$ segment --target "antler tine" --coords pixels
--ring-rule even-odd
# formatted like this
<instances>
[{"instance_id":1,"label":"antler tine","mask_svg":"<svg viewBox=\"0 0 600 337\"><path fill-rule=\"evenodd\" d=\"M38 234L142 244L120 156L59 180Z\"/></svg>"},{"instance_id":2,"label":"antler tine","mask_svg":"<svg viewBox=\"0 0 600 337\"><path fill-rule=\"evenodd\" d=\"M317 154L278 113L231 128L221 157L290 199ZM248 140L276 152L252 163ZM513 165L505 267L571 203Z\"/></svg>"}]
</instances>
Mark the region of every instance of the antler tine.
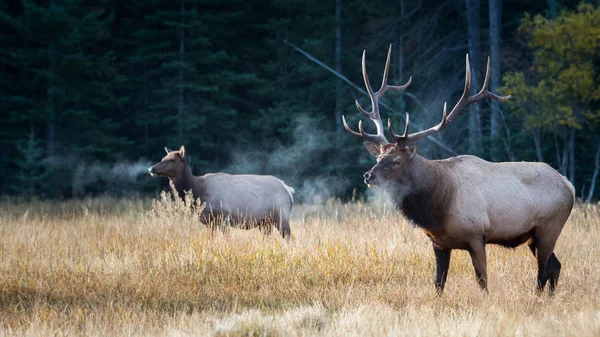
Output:
<instances>
[{"instance_id":1,"label":"antler tine","mask_svg":"<svg viewBox=\"0 0 600 337\"><path fill-rule=\"evenodd\" d=\"M358 100L355 100L355 104L360 113L364 115L365 117L370 118L371 118L372 114L372 112L369 112L363 109L359 103Z\"/></svg>"},{"instance_id":2,"label":"antler tine","mask_svg":"<svg viewBox=\"0 0 600 337\"><path fill-rule=\"evenodd\" d=\"M443 115L442 122L441 122L439 127L438 130L446 126L447 122L447 102L444 102Z\"/></svg>"},{"instance_id":3,"label":"antler tine","mask_svg":"<svg viewBox=\"0 0 600 337\"><path fill-rule=\"evenodd\" d=\"M489 91L488 88L490 80L490 67L491 62L488 56L486 74L482 88L477 94L469 97L471 85L471 74L469 58L467 53L466 58L465 85L461 97L448 115L447 112L447 104L444 102L443 114L442 121L437 125L428 129L413 134L407 135L403 137L392 135L399 144L405 144L427 136L442 129L454 119L458 114L462 110L469 104L488 98L500 101L507 101L511 96L500 96Z\"/></svg>"},{"instance_id":4,"label":"antler tine","mask_svg":"<svg viewBox=\"0 0 600 337\"><path fill-rule=\"evenodd\" d=\"M386 62L382 79L382 83L380 88L377 93L377 96L380 97L387 89L387 83L389 71L390 59L391 61L392 44L390 44L387 55Z\"/></svg>"},{"instance_id":5,"label":"antler tine","mask_svg":"<svg viewBox=\"0 0 600 337\"><path fill-rule=\"evenodd\" d=\"M469 56L470 55L466 54L466 61L465 80L465 84L463 92L459 100L450 112L448 116L448 120L451 121L455 118L457 112L461 110L470 103L470 97L469 97L471 85L471 74Z\"/></svg>"},{"instance_id":6,"label":"antler tine","mask_svg":"<svg viewBox=\"0 0 600 337\"><path fill-rule=\"evenodd\" d=\"M359 131L357 132L350 129L347 124L344 116L342 116L344 128L353 135L361 137L380 144L390 144L384 135L383 125L379 110L379 99L388 89L397 90L404 90L412 82L412 76L405 85L397 86L391 86L387 85L387 82L389 74L389 69L391 58L392 45L390 45L388 52L386 63L383 75L382 84L381 88L375 93L372 87L367 73L366 64L366 50L363 51L362 60L362 71L366 89L371 101L372 110L367 112L356 99L355 103L358 109L361 114L373 121L377 130L377 134L370 134L365 132L362 126L362 122L359 122Z\"/></svg>"},{"instance_id":7,"label":"antler tine","mask_svg":"<svg viewBox=\"0 0 600 337\"><path fill-rule=\"evenodd\" d=\"M462 109L468 105L487 98L500 101L507 101L511 96L500 96L489 91L488 88L490 80L491 72L491 61L489 55L487 61L486 73L482 87L478 93L473 96L469 96L471 83L471 77L469 59L467 53L466 58L466 68L465 88L462 95L460 99L450 113L448 117L448 122L451 122L458 114Z\"/></svg>"},{"instance_id":8,"label":"antler tine","mask_svg":"<svg viewBox=\"0 0 600 337\"><path fill-rule=\"evenodd\" d=\"M406 112L405 127L403 135L400 136L395 134L392 128L391 118L388 118L388 131L393 139L398 143L404 142L407 140L408 134L408 130L410 121L408 112Z\"/></svg>"},{"instance_id":9,"label":"antler tine","mask_svg":"<svg viewBox=\"0 0 600 337\"><path fill-rule=\"evenodd\" d=\"M483 94L485 94L485 92L488 92L488 88L490 79L490 73L491 67L490 58L489 54L487 59L486 66L486 72L484 80L482 87L479 92L474 96L477 96Z\"/></svg>"},{"instance_id":10,"label":"antler tine","mask_svg":"<svg viewBox=\"0 0 600 337\"><path fill-rule=\"evenodd\" d=\"M406 111L405 128L403 135L403 138L406 138L408 136L408 132L409 122L410 121L409 117L409 113L407 112Z\"/></svg>"},{"instance_id":11,"label":"antler tine","mask_svg":"<svg viewBox=\"0 0 600 337\"><path fill-rule=\"evenodd\" d=\"M343 127L344 125L345 130L352 134L356 136L361 136L361 134L352 130L348 125L345 119L345 117L346 116L342 115Z\"/></svg>"},{"instance_id":12,"label":"antler tine","mask_svg":"<svg viewBox=\"0 0 600 337\"><path fill-rule=\"evenodd\" d=\"M362 61L362 70L363 78L367 92L370 98L373 111L369 112L362 108L357 99L355 102L357 107L362 114L368 118L379 117L378 104L378 98L372 89L366 68L366 50L363 50Z\"/></svg>"},{"instance_id":13,"label":"antler tine","mask_svg":"<svg viewBox=\"0 0 600 337\"><path fill-rule=\"evenodd\" d=\"M468 99L474 102L484 98L488 98L499 101L504 102L508 100L512 95L504 96L500 96L493 93L488 90L489 82L490 82L491 64L490 56L488 56L487 61L486 73L485 77L484 82L480 91L474 96Z\"/></svg>"},{"instance_id":14,"label":"antler tine","mask_svg":"<svg viewBox=\"0 0 600 337\"><path fill-rule=\"evenodd\" d=\"M381 97L388 90L394 90L398 91L405 90L412 82L412 75L409 79L404 85L396 86L387 85L387 83L389 72L390 61L391 59L392 46L391 43L387 55L386 64L384 70L381 87L376 94L377 97Z\"/></svg>"},{"instance_id":15,"label":"antler tine","mask_svg":"<svg viewBox=\"0 0 600 337\"><path fill-rule=\"evenodd\" d=\"M378 134L370 134L364 131L362 125L362 121L359 121L358 128L359 132L352 130L348 125L345 119L345 115L342 115L343 125L346 131L347 131L353 135L363 138L376 143L384 145L390 143L385 138L381 132L379 132L380 126L377 124Z\"/></svg>"},{"instance_id":16,"label":"antler tine","mask_svg":"<svg viewBox=\"0 0 600 337\"><path fill-rule=\"evenodd\" d=\"M371 86L369 78L367 73L366 66L366 50L363 50L362 61L362 69L363 77L365 84L365 86L370 97L374 96L374 92Z\"/></svg>"},{"instance_id":17,"label":"antler tine","mask_svg":"<svg viewBox=\"0 0 600 337\"><path fill-rule=\"evenodd\" d=\"M467 52L465 60L466 64L465 77L465 85L462 97L466 97L470 94L471 80L471 71L470 64L469 55Z\"/></svg>"},{"instance_id":18,"label":"antler tine","mask_svg":"<svg viewBox=\"0 0 600 337\"><path fill-rule=\"evenodd\" d=\"M447 113L447 105L445 102L444 104L442 120L435 126L428 129L417 132L409 135L407 132L409 123L408 122L408 113L407 116L407 120L404 135L402 136L398 136L393 133L388 124L388 129L396 141L398 145L402 146L407 145L410 141L414 141L418 139L426 137L440 130L446 126L448 122Z\"/></svg>"}]
</instances>

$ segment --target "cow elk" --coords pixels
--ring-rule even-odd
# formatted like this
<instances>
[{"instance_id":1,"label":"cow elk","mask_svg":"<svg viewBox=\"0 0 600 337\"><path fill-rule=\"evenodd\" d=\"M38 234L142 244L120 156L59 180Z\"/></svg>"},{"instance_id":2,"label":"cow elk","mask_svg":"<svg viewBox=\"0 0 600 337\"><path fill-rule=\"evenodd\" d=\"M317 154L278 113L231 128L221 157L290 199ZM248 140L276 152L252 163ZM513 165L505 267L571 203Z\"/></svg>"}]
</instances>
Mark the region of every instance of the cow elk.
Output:
<instances>
[{"instance_id":1,"label":"cow elk","mask_svg":"<svg viewBox=\"0 0 600 337\"><path fill-rule=\"evenodd\" d=\"M498 101L506 101L510 96L501 97L489 91L490 61L488 57L486 74L482 89L475 96L469 96L471 83L469 60L467 54L465 85L461 98L448 114L444 103L441 122L435 126L425 130L409 134L409 117L407 113L404 133L398 136L393 130L389 118L387 128L394 143L389 143L384 135L378 104L379 99L389 90L405 90L412 80L401 86L387 85L391 49L390 45L381 88L375 93L371 87L366 69L364 51L362 58L362 69L365 85L371 100L372 111L366 111L356 102L357 107L361 114L373 121L376 127L376 134L366 133L359 121L357 133L349 128L343 116L344 128L352 134L368 140L364 144L369 152L377 158L376 165L364 174L364 182L369 186L380 187L388 193L399 211L431 239L436 260L435 286L438 294L442 293L446 281L452 249L465 250L469 252L478 282L481 288L487 292L486 244L497 244L505 247L514 248L526 242L538 262L537 289L540 293L549 279L551 293L555 290L562 266L553 251L561 231L571 212L575 198L573 184L546 163L520 162L492 163L471 155L463 155L441 160L429 160L419 155L413 143L442 129L452 122L467 105L489 98Z\"/></svg>"},{"instance_id":2,"label":"cow elk","mask_svg":"<svg viewBox=\"0 0 600 337\"><path fill-rule=\"evenodd\" d=\"M293 197L294 189L288 186L281 180L273 176L265 175L233 175L225 173L211 173L200 176L193 176L187 164L187 154L183 145L178 151L172 151L165 147L166 155L160 162L148 168L150 175L167 177L181 198L185 198L185 192L190 191L195 199L199 199L201 203L205 206L201 214L201 220L206 224L212 224L223 221L234 226L244 228L258 228L268 233L275 224L284 238L290 238L291 234L289 219L293 203Z\"/></svg>"}]
</instances>

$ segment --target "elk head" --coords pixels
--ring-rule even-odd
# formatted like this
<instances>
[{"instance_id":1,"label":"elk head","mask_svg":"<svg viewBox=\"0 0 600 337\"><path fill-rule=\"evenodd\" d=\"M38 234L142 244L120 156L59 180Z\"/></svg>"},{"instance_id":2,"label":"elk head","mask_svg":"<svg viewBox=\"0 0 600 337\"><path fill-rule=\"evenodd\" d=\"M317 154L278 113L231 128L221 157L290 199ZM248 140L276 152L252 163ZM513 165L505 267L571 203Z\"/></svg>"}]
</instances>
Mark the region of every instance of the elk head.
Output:
<instances>
[{"instance_id":1,"label":"elk head","mask_svg":"<svg viewBox=\"0 0 600 337\"><path fill-rule=\"evenodd\" d=\"M170 178L175 178L184 170L186 166L186 162L185 149L183 145L176 151L171 150L166 147L164 148L167 154L163 157L161 161L154 165L148 168L148 171L152 177L159 176L164 176Z\"/></svg>"},{"instance_id":2,"label":"elk head","mask_svg":"<svg viewBox=\"0 0 600 337\"><path fill-rule=\"evenodd\" d=\"M356 106L361 114L373 121L376 127L376 134L369 134L363 130L361 120L358 125L358 132L351 130L347 124L344 115L342 118L344 127L349 133L367 140L364 144L368 151L377 158L377 163L373 168L364 174L364 181L369 187L391 183L402 183L405 174L416 156L416 147L411 144L440 130L445 127L468 105L487 98L499 101L507 101L511 96L499 96L487 90L490 77L490 60L488 56L486 76L481 90L475 96L469 96L471 84L470 68L468 54L466 58L466 70L464 91L460 99L448 114L445 103L443 109L442 120L436 126L412 134L408 134L409 122L409 114L406 112L406 121L403 135L398 135L393 132L390 119L388 119L387 129L395 143L390 143L384 135L383 126L379 110L379 99L389 90L400 91L405 89L411 84L412 76L405 85L393 86L387 84L392 47L390 44L383 76L382 84L378 92L373 91L366 71L365 50L362 56L362 71L366 89L371 100L372 110L367 112L356 100Z\"/></svg>"}]
</instances>

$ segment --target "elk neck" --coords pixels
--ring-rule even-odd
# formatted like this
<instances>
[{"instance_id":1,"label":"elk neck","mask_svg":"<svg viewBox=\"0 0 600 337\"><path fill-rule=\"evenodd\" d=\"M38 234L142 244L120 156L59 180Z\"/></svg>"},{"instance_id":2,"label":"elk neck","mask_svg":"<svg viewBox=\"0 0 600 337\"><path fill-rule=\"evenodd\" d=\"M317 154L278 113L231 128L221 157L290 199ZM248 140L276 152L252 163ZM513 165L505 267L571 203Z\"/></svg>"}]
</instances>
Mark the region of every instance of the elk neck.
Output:
<instances>
[{"instance_id":1,"label":"elk neck","mask_svg":"<svg viewBox=\"0 0 600 337\"><path fill-rule=\"evenodd\" d=\"M185 191L190 191L195 192L194 179L195 178L192 174L190 168L186 164L176 177L170 179L178 194L181 198L185 198Z\"/></svg>"},{"instance_id":2,"label":"elk neck","mask_svg":"<svg viewBox=\"0 0 600 337\"><path fill-rule=\"evenodd\" d=\"M447 212L452 201L453 191L451 178L447 171L447 168L436 161L431 161L416 154L410 164L406 166L402 176L402 181L395 187L395 191L392 196L397 208L410 220L419 227L429 230L436 230L442 226L447 216Z\"/></svg>"}]
</instances>

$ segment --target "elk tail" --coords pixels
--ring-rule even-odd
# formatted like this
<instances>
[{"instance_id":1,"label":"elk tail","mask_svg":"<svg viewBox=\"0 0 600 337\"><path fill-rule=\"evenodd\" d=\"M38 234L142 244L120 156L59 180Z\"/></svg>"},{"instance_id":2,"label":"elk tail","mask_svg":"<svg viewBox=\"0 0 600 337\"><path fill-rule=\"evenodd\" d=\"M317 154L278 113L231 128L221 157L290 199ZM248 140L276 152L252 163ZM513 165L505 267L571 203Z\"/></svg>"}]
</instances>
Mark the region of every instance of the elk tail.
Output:
<instances>
[{"instance_id":1,"label":"elk tail","mask_svg":"<svg viewBox=\"0 0 600 337\"><path fill-rule=\"evenodd\" d=\"M573 185L572 184L569 179L563 176L562 177L565 183L570 189L572 193L573 199L574 202L576 199L575 189Z\"/></svg>"},{"instance_id":2,"label":"elk tail","mask_svg":"<svg viewBox=\"0 0 600 337\"><path fill-rule=\"evenodd\" d=\"M280 180L280 181L288 193L290 197L292 202L294 201L293 195L295 192L294 188L291 187L285 184L286 183L282 180Z\"/></svg>"}]
</instances>

